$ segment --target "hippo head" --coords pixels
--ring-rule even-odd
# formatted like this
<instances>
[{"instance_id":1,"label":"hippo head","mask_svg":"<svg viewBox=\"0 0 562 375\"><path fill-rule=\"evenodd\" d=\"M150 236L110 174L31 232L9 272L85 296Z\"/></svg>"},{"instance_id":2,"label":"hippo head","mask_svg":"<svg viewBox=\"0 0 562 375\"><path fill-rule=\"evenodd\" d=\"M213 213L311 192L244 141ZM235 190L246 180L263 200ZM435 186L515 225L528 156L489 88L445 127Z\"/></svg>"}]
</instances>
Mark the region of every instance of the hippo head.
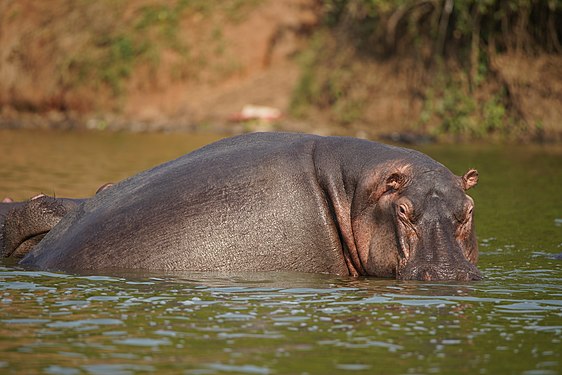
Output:
<instances>
[{"instance_id":1,"label":"hippo head","mask_svg":"<svg viewBox=\"0 0 562 375\"><path fill-rule=\"evenodd\" d=\"M58 224L61 219L69 213L75 210L85 199L60 198L52 197L43 194L39 194L24 202L14 202L10 199L5 199L0 205L0 252L4 257L15 258L17 259L22 258L34 248L45 236L48 232ZM112 183L108 183L101 186L95 193L98 194L114 185Z\"/></svg>"},{"instance_id":2,"label":"hippo head","mask_svg":"<svg viewBox=\"0 0 562 375\"><path fill-rule=\"evenodd\" d=\"M479 174L472 168L461 177L453 175L447 168L415 169L408 165L403 165L398 168L389 168L383 178L378 177L379 182L366 198L369 202L363 210L355 215L353 222L355 235L360 232L357 249L365 273L380 276L392 276L404 280L478 280L482 277L475 265L478 259L478 248L473 223L473 215L474 201L464 192L477 184Z\"/></svg>"},{"instance_id":3,"label":"hippo head","mask_svg":"<svg viewBox=\"0 0 562 375\"><path fill-rule=\"evenodd\" d=\"M34 248L50 230L69 212L75 209L81 201L75 200L51 197L40 194L25 202L17 203L13 203L14 207L7 211L3 220L0 236L0 243L3 256L6 257L21 258Z\"/></svg>"}]
</instances>

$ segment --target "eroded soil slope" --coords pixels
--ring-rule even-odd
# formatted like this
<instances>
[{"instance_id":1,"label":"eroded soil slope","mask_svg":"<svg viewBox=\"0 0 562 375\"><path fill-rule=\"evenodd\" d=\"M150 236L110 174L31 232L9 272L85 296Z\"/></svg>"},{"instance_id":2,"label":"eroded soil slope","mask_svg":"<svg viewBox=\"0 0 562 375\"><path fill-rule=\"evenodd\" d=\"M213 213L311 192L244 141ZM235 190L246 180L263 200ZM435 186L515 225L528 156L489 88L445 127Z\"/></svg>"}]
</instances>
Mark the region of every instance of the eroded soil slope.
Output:
<instances>
[{"instance_id":1,"label":"eroded soil slope","mask_svg":"<svg viewBox=\"0 0 562 375\"><path fill-rule=\"evenodd\" d=\"M0 127L56 127L123 128L132 130L189 129L227 130L236 132L263 128L368 135L392 132L432 132L451 115L438 107L447 105L447 97L428 92L427 87L432 78L415 61L396 58L383 61L356 61L353 56L331 73L329 63L310 66L310 53L318 53L314 46L318 39L325 3L315 0L229 0L213 2L203 0L181 1L145 0L116 2L108 0L94 1L56 0L50 1L8 0L0 3ZM558 55L519 55L511 52L496 55L490 65L493 70L493 82L483 84L474 95L492 103L490 110L493 121L521 121L531 137L558 140L562 132L562 58ZM311 69L320 75L334 74L333 87L344 81L346 100L299 109L299 90L311 75ZM228 120L246 104L276 107L285 115L275 124L234 124ZM492 100L499 91L510 102L497 110ZM338 45L330 57L335 62L350 52ZM449 103L453 111L463 105L462 101ZM322 96L321 87L311 95Z\"/></svg>"}]
</instances>

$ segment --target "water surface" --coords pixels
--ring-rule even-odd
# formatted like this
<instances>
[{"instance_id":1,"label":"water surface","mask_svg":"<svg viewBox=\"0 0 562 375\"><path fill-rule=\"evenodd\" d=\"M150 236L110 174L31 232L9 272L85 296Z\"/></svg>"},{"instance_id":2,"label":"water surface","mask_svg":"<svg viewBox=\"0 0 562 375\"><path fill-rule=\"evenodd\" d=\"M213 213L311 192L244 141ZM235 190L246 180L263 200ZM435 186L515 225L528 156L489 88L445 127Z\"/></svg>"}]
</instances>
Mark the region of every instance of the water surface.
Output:
<instances>
[{"instance_id":1,"label":"water surface","mask_svg":"<svg viewBox=\"0 0 562 375\"><path fill-rule=\"evenodd\" d=\"M247 273L233 274L199 273L102 275L76 275L25 270L6 262L0 263L0 373L75 374L133 374L156 373L202 374L453 374L562 374L562 260L554 260L554 254L562 252L562 151L559 147L482 145L476 146L433 145L421 149L460 174L472 166L480 171L480 184L470 192L476 202L476 222L481 252L479 267L485 276L484 281L467 283L433 283L286 273ZM39 192L79 198L93 194L100 184L121 179L219 138L215 136L30 132L0 131L0 194L23 200Z\"/></svg>"}]
</instances>

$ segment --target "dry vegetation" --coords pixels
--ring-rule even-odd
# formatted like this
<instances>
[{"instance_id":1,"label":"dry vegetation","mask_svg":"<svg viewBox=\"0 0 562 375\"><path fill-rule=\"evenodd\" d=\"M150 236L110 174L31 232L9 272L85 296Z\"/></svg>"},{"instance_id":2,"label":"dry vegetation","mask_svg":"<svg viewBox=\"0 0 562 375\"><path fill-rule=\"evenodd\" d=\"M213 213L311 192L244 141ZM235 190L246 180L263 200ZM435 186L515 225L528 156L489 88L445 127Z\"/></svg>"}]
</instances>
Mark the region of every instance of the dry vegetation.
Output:
<instances>
[{"instance_id":1,"label":"dry vegetation","mask_svg":"<svg viewBox=\"0 0 562 375\"><path fill-rule=\"evenodd\" d=\"M44 1L22 0L0 2L0 127L84 127L141 130L216 130L241 131L263 128L264 124L230 124L227 119L246 104L265 105L279 108L286 114L282 120L265 128L374 136L382 133L403 132L467 139L490 137L547 141L562 140L562 5L560 1L344 0L228 0L217 2L202 0L173 0L109 1L64 0Z\"/></svg>"}]
</instances>

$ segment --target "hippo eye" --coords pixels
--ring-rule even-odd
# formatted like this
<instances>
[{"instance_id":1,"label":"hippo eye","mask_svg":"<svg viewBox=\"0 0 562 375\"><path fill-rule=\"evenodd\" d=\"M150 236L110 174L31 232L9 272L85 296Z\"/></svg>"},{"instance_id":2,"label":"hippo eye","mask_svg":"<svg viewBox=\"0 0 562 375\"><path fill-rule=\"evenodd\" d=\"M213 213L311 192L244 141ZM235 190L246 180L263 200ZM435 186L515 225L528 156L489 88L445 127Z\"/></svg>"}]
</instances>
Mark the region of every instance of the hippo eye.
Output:
<instances>
[{"instance_id":1,"label":"hippo eye","mask_svg":"<svg viewBox=\"0 0 562 375\"><path fill-rule=\"evenodd\" d=\"M409 210L408 206L404 204L400 204L398 207L398 211L399 215L402 219L408 220L408 216Z\"/></svg>"}]
</instances>

